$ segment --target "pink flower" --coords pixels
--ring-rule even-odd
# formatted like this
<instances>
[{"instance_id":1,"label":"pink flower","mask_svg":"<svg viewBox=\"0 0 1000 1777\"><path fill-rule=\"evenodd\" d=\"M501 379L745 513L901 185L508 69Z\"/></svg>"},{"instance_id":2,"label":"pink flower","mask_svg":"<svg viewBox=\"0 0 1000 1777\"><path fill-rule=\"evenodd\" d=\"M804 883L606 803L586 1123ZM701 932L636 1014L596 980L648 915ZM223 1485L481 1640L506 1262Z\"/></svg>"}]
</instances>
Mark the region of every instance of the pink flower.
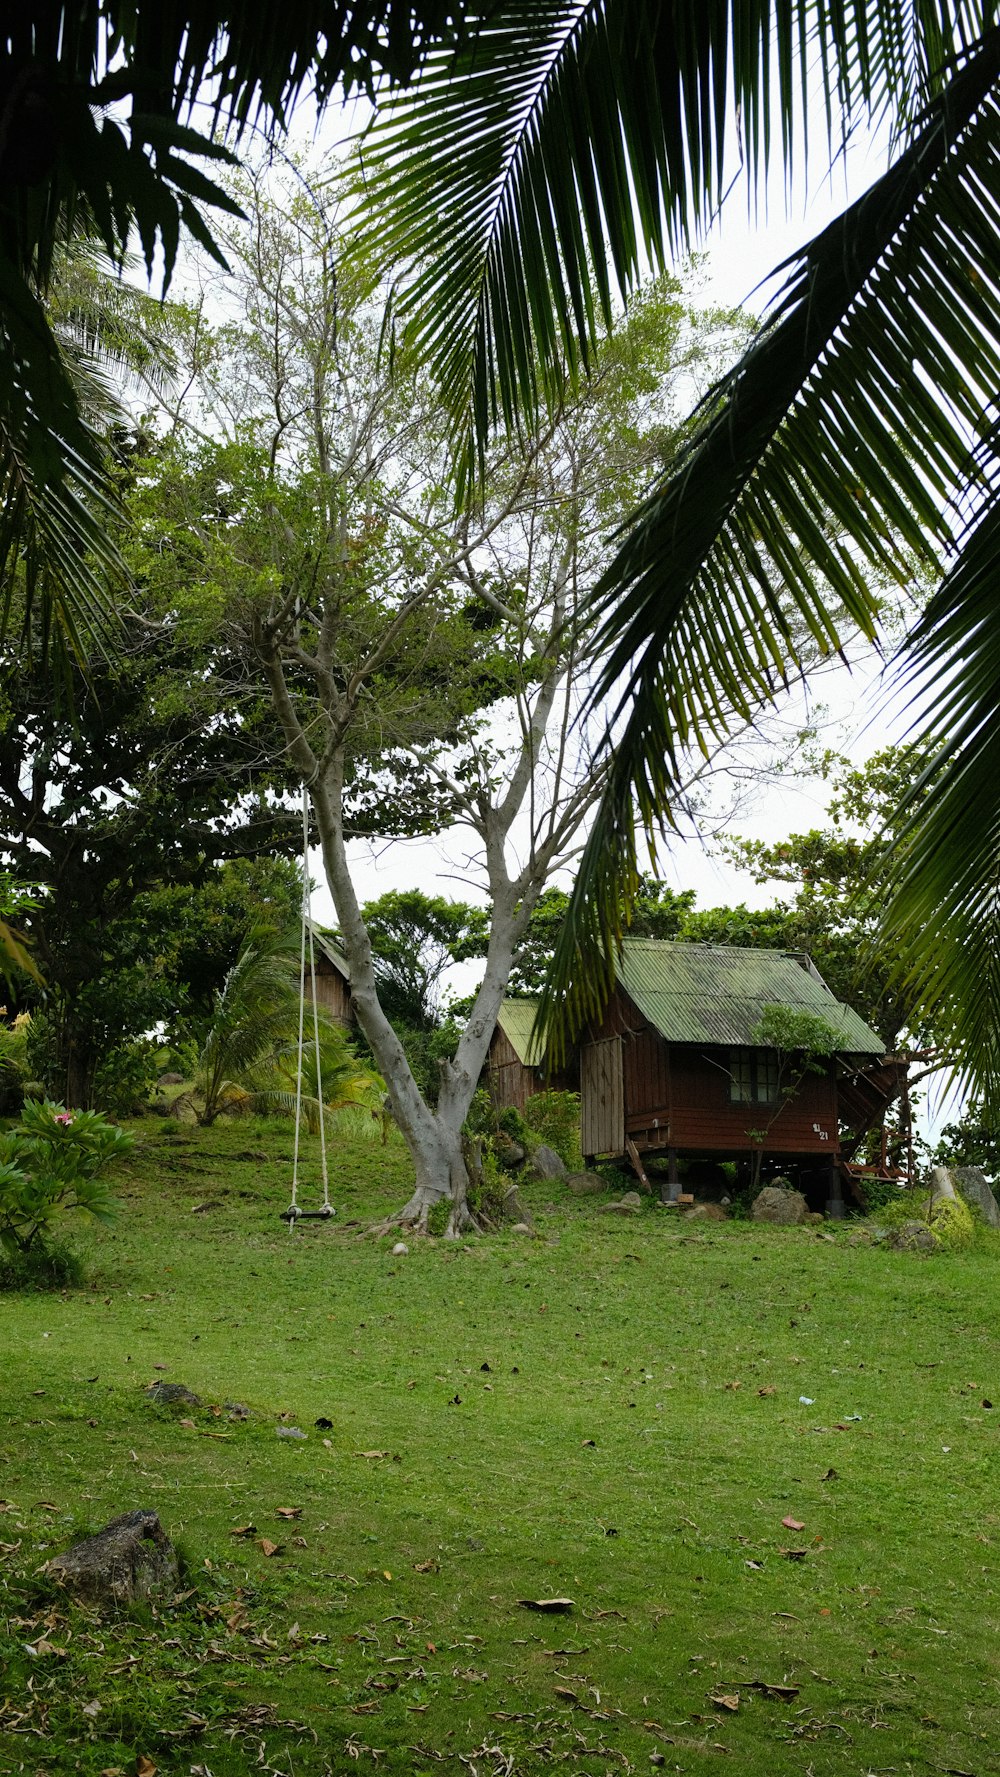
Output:
<instances>
[{"instance_id":1,"label":"pink flower","mask_svg":"<svg viewBox=\"0 0 1000 1777\"><path fill-rule=\"evenodd\" d=\"M71 1125L74 1120L74 1116L69 1110L55 1114L54 1121L58 1124L65 1126Z\"/></svg>"}]
</instances>

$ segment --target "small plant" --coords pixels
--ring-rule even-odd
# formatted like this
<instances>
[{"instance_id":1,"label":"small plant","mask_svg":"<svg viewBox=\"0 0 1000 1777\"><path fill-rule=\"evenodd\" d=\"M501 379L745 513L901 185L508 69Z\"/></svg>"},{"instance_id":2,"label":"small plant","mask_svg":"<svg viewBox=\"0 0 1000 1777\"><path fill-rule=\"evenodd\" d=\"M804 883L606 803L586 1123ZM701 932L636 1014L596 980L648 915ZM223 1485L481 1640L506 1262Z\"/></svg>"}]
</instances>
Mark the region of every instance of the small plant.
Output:
<instances>
[{"instance_id":1,"label":"small plant","mask_svg":"<svg viewBox=\"0 0 1000 1777\"><path fill-rule=\"evenodd\" d=\"M68 1111L61 1105L47 1101L26 1103L19 1120L0 1141L0 1245L9 1253L23 1255L49 1247L48 1233L57 1216L77 1208L105 1222L113 1215L114 1202L98 1175L108 1162L126 1152L132 1146L132 1138L94 1111Z\"/></svg>"},{"instance_id":2,"label":"small plant","mask_svg":"<svg viewBox=\"0 0 1000 1777\"><path fill-rule=\"evenodd\" d=\"M580 1142L580 1098L576 1092L549 1090L537 1094L528 1099L524 1114L524 1121L538 1140L554 1150L570 1170L580 1170L583 1163Z\"/></svg>"}]
</instances>

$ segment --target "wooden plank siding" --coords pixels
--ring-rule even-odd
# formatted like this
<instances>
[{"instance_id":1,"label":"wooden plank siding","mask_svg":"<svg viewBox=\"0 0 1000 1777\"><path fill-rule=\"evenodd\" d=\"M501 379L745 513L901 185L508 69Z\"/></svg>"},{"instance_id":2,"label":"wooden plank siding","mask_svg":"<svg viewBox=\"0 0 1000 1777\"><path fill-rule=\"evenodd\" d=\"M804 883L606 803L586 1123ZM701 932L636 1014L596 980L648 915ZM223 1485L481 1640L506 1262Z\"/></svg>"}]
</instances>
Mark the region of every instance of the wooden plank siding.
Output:
<instances>
[{"instance_id":1,"label":"wooden plank siding","mask_svg":"<svg viewBox=\"0 0 1000 1777\"><path fill-rule=\"evenodd\" d=\"M333 1019L347 1027L354 1021L348 984L338 970L324 957L316 956L316 999L318 1006ZM306 999L312 1001L311 985L307 970Z\"/></svg>"},{"instance_id":2,"label":"wooden plank siding","mask_svg":"<svg viewBox=\"0 0 1000 1777\"><path fill-rule=\"evenodd\" d=\"M581 1055L581 1137L583 1154L590 1156L604 1154L621 1155L625 1146L625 1128L622 1041L621 1037L610 1037L587 1045Z\"/></svg>"},{"instance_id":3,"label":"wooden plank siding","mask_svg":"<svg viewBox=\"0 0 1000 1777\"><path fill-rule=\"evenodd\" d=\"M501 1110L511 1106L522 1112L529 1098L542 1088L539 1070L527 1066L521 1061L504 1031L498 1026L491 1041L488 1058L489 1089L496 1109Z\"/></svg>"},{"instance_id":4,"label":"wooden plank siding","mask_svg":"<svg viewBox=\"0 0 1000 1777\"><path fill-rule=\"evenodd\" d=\"M838 1097L833 1064L825 1074L807 1074L792 1099L780 1105L731 1102L731 1052L728 1048L666 1042L646 1021L620 985L581 1051L581 1129L584 1155L624 1154L627 1136L641 1153L669 1147L696 1156L746 1155L754 1145L749 1131L765 1131L763 1151L778 1155L814 1154L832 1158L839 1152Z\"/></svg>"}]
</instances>

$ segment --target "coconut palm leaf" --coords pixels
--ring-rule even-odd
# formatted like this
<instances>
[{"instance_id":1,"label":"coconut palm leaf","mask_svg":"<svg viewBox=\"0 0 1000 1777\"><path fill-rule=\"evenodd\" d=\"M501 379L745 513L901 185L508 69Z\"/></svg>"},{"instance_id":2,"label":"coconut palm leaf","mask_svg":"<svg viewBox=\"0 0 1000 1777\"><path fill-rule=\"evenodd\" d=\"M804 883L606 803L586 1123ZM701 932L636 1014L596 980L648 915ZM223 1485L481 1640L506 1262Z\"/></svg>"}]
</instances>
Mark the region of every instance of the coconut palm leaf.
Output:
<instances>
[{"instance_id":1,"label":"coconut palm leaf","mask_svg":"<svg viewBox=\"0 0 1000 1777\"><path fill-rule=\"evenodd\" d=\"M739 365L711 395L678 462L631 523L601 588L601 643L607 655L596 696L612 695L624 723L608 788L585 852L546 1007L555 1017L563 994L574 1016L593 1009L609 978L608 952L619 936L636 870L633 802L648 828L668 814L684 754L754 712L800 661L796 622L822 651L839 643L838 605L849 622L870 631L875 614L864 574L867 563L906 576L908 552L939 563L951 537L945 511L963 484L971 449L1000 379L1000 292L996 253L1000 216L1000 32L993 30L925 113L919 133L885 176L794 260L772 316ZM598 941L606 957L604 974L591 968L570 987L576 953Z\"/></svg>"},{"instance_id":2,"label":"coconut palm leaf","mask_svg":"<svg viewBox=\"0 0 1000 1777\"><path fill-rule=\"evenodd\" d=\"M466 478L483 466L486 435L495 423L534 422L543 403L557 398L567 372L587 367L619 295L634 289L650 264L663 266L672 249L687 243L720 200L736 119L752 179L766 166L776 137L786 162L818 86L831 136L849 128L858 107L904 119L937 92L954 54L947 12L970 38L981 29L981 8L971 0L957 0L944 14L935 0L844 0L832 7L805 0L715 0L508 0L456 50L432 50L414 83L380 112L365 147L367 244L390 263L410 262L399 313L408 318L452 408L460 465Z\"/></svg>"},{"instance_id":3,"label":"coconut palm leaf","mask_svg":"<svg viewBox=\"0 0 1000 1777\"><path fill-rule=\"evenodd\" d=\"M964 1084L996 1114L1000 1112L1000 672L1000 627L996 619L1000 563L1000 497L994 492L963 539L960 553L919 624L912 644L923 700L929 701L932 714L927 739L936 749L929 765L906 799L913 818L899 840L899 862L881 940L906 959L920 1003L951 1031L950 1052Z\"/></svg>"}]
</instances>

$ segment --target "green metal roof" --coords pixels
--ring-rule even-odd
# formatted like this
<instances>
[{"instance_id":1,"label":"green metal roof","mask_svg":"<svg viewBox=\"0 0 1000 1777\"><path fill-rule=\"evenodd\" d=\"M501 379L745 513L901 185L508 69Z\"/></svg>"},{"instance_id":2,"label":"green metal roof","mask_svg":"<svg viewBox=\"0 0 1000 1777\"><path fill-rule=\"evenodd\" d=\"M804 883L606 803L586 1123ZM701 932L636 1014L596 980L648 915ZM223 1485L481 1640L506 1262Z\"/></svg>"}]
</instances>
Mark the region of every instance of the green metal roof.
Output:
<instances>
[{"instance_id":1,"label":"green metal roof","mask_svg":"<svg viewBox=\"0 0 1000 1777\"><path fill-rule=\"evenodd\" d=\"M543 1057L543 1046L536 1041L532 1034L537 1011L537 1001L530 999L516 999L506 998L502 1001L498 1016L498 1024L524 1066L539 1067Z\"/></svg>"},{"instance_id":2,"label":"green metal roof","mask_svg":"<svg viewBox=\"0 0 1000 1777\"><path fill-rule=\"evenodd\" d=\"M327 958L344 978L348 985L350 984L350 971L348 962L328 934L323 931L315 921L310 921L315 948Z\"/></svg>"},{"instance_id":3,"label":"green metal roof","mask_svg":"<svg viewBox=\"0 0 1000 1777\"><path fill-rule=\"evenodd\" d=\"M664 940L625 939L617 971L619 980L641 1013L669 1042L752 1046L752 1033L767 1005L781 1004L822 1016L840 1034L839 1053L883 1055L884 1043L851 1008L836 999L805 953L678 943Z\"/></svg>"}]
</instances>

